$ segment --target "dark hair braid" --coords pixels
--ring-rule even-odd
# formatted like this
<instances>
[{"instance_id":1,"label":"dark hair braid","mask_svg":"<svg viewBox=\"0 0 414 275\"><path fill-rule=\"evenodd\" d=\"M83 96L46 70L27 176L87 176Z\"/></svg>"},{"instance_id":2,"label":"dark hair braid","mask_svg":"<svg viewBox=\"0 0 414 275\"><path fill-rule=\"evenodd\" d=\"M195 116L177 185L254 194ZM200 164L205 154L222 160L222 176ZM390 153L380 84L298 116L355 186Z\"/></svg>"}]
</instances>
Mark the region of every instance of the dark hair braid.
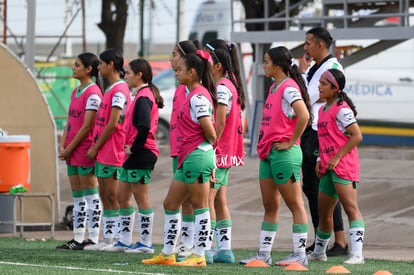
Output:
<instances>
[{"instance_id":1,"label":"dark hair braid","mask_svg":"<svg viewBox=\"0 0 414 275\"><path fill-rule=\"evenodd\" d=\"M310 115L310 119L308 123L310 124L312 120L312 115L309 96L306 85L298 67L293 61L292 63L293 57L289 50L282 46L278 46L280 47L275 47L268 50L267 53L271 59L273 64L281 67L284 73L292 78L296 82L299 87L303 99L308 111Z\"/></svg>"},{"instance_id":2,"label":"dark hair braid","mask_svg":"<svg viewBox=\"0 0 414 275\"><path fill-rule=\"evenodd\" d=\"M241 77L239 60L236 46L234 43L223 41L225 40L217 39L207 43L215 48L212 55L214 61L216 55L219 60L216 60L217 62L221 63L225 71L228 75L234 86L235 86L238 93L238 103L241 107L241 111L245 109L245 95ZM230 62L227 64L223 63Z\"/></svg>"},{"instance_id":3,"label":"dark hair braid","mask_svg":"<svg viewBox=\"0 0 414 275\"><path fill-rule=\"evenodd\" d=\"M337 69L329 69L328 71L334 76L338 84L340 92L338 94L339 99L337 103L338 105L342 105L342 102L345 101L349 106L353 112L356 118L357 114L356 108L353 102L349 97L344 91L345 86L346 82L345 76L343 72ZM335 86L331 83L330 83L333 88L335 88Z\"/></svg>"},{"instance_id":4,"label":"dark hair braid","mask_svg":"<svg viewBox=\"0 0 414 275\"><path fill-rule=\"evenodd\" d=\"M234 73L233 72L231 58L227 51L222 49L218 49L214 51L213 58L213 63L215 60L214 56L216 55L218 59L216 63L220 63L223 67L224 71L227 72L227 76L238 91L239 87L238 83L234 77ZM238 102L240 104L241 104L240 99L239 97ZM243 108L241 109L244 109L244 101L243 104Z\"/></svg>"}]
</instances>

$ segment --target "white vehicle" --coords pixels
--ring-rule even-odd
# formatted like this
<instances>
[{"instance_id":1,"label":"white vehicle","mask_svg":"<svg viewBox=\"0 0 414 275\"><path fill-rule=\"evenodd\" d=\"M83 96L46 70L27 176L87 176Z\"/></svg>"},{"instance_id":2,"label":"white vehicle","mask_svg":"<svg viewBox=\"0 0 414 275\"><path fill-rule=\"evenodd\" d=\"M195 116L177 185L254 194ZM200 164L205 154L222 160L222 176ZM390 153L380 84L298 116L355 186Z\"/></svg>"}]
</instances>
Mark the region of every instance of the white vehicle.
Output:
<instances>
[{"instance_id":1,"label":"white vehicle","mask_svg":"<svg viewBox=\"0 0 414 275\"><path fill-rule=\"evenodd\" d=\"M219 38L226 40L230 40L231 26L231 2L228 0L209 0L201 3L198 7L196 15L190 31L189 39L191 40L198 39L204 46L206 42ZM244 10L241 2L234 2L233 11L235 18L243 18Z\"/></svg>"},{"instance_id":2,"label":"white vehicle","mask_svg":"<svg viewBox=\"0 0 414 275\"><path fill-rule=\"evenodd\" d=\"M351 66L345 68L345 73L347 82L345 90L354 102L358 112L358 119L365 120L381 121L402 123L414 123L414 114L413 110L414 102L414 39L409 40Z\"/></svg>"}]
</instances>

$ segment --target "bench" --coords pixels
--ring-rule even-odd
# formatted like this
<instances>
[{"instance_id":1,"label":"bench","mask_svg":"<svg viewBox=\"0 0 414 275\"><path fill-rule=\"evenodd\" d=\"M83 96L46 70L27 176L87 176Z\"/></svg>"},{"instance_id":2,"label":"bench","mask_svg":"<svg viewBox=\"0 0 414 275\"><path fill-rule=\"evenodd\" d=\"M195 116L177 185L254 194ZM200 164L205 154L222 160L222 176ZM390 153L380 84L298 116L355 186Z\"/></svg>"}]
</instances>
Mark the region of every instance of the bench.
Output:
<instances>
[{"instance_id":1,"label":"bench","mask_svg":"<svg viewBox=\"0 0 414 275\"><path fill-rule=\"evenodd\" d=\"M55 223L55 202L53 197L54 193L42 192L22 192L20 193L12 193L14 194L6 193L0 193L0 197L5 196L13 197L13 213L12 220L4 221L0 219L0 224L12 224L13 226L12 236L16 238L17 232L17 227L20 227L20 237L23 237L24 226L50 226L51 238L54 239ZM50 221L46 222L24 222L24 198L48 198L50 202L51 212ZM17 220L17 211L18 201L20 205L20 218L21 219Z\"/></svg>"}]
</instances>

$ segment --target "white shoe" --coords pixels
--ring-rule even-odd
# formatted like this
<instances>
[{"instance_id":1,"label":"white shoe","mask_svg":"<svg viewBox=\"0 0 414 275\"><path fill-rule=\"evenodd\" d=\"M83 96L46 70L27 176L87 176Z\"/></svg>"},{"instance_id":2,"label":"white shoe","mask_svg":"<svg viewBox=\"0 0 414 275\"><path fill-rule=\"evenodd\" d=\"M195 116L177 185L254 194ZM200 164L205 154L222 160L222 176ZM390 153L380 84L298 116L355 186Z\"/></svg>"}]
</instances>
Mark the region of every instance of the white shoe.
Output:
<instances>
[{"instance_id":1,"label":"white shoe","mask_svg":"<svg viewBox=\"0 0 414 275\"><path fill-rule=\"evenodd\" d=\"M288 265L292 263L298 263L304 266L307 266L308 264L308 260L305 253L302 257L298 254L296 254L292 253L292 254L288 256L282 260L275 263L276 266L284 266Z\"/></svg>"},{"instance_id":2,"label":"white shoe","mask_svg":"<svg viewBox=\"0 0 414 275\"><path fill-rule=\"evenodd\" d=\"M104 248L108 246L110 246L114 243L111 241L109 242L108 240L104 240L97 243L98 244L91 245L84 247L84 250L91 251L100 251Z\"/></svg>"},{"instance_id":3,"label":"white shoe","mask_svg":"<svg viewBox=\"0 0 414 275\"><path fill-rule=\"evenodd\" d=\"M181 244L177 246L175 250L176 256L178 258L184 258L192 254L193 253L193 249L192 247L190 248L181 243Z\"/></svg>"},{"instance_id":4,"label":"white shoe","mask_svg":"<svg viewBox=\"0 0 414 275\"><path fill-rule=\"evenodd\" d=\"M154 250L153 246L147 246L139 242L138 242L134 245L129 246L131 247L126 248L124 252L129 253L143 253L154 254L155 251Z\"/></svg>"},{"instance_id":5,"label":"white shoe","mask_svg":"<svg viewBox=\"0 0 414 275\"><path fill-rule=\"evenodd\" d=\"M131 245L127 245L119 241L115 243L102 248L101 249L100 251L111 252L123 252L127 249L131 247Z\"/></svg>"},{"instance_id":6,"label":"white shoe","mask_svg":"<svg viewBox=\"0 0 414 275\"><path fill-rule=\"evenodd\" d=\"M321 261L325 262L327 261L327 257L326 253L317 253L313 252L307 256L308 260L311 261Z\"/></svg>"},{"instance_id":7,"label":"white shoe","mask_svg":"<svg viewBox=\"0 0 414 275\"><path fill-rule=\"evenodd\" d=\"M273 264L272 263L271 252L265 253L258 251L255 255L249 258L241 260L240 263L240 264L245 265L251 261L254 260L261 260L269 265Z\"/></svg>"},{"instance_id":8,"label":"white shoe","mask_svg":"<svg viewBox=\"0 0 414 275\"><path fill-rule=\"evenodd\" d=\"M358 256L350 255L344 262L344 264L363 264L365 263L364 258L363 256Z\"/></svg>"}]
</instances>

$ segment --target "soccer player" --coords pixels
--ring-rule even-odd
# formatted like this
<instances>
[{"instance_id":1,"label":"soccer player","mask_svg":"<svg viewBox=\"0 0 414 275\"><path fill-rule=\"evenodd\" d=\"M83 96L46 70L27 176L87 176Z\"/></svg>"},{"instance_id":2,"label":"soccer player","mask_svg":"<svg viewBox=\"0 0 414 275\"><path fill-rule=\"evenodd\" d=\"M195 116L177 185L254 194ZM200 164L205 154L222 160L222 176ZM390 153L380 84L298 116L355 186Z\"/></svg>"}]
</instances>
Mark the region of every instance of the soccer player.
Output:
<instances>
[{"instance_id":1,"label":"soccer player","mask_svg":"<svg viewBox=\"0 0 414 275\"><path fill-rule=\"evenodd\" d=\"M164 203L165 216L164 231L164 246L162 252L150 259L142 260L143 264L172 264L186 266L206 266L205 248L209 247L210 237L210 215L208 205L208 199L210 187L210 177L215 167L215 157L213 146L216 141L216 133L214 127L214 108L216 100L215 88L211 72L211 66L208 60L210 54L200 50L195 54L187 54L181 58L178 68L177 77L179 83L186 86L189 92L184 103L179 110L177 119L178 161L177 169ZM178 238L181 221L180 206L189 197L195 212L194 247L194 252L178 263L176 260L174 252Z\"/></svg>"},{"instance_id":2,"label":"soccer player","mask_svg":"<svg viewBox=\"0 0 414 275\"><path fill-rule=\"evenodd\" d=\"M108 246L112 246L114 241L119 237L119 227L120 225L119 212L120 207L116 197L120 174L125 155L124 151L125 137L125 117L126 111L131 101L128 86L123 79L125 72L123 68L123 64L124 60L120 51L113 49L107 49L99 55L100 60L99 69L101 76L107 79L110 85L105 92L97 115L94 132L94 143L88 151L87 155L89 159L95 159L95 174L98 178L99 186L99 192L103 205L103 240L97 244L86 247L85 250L101 250Z\"/></svg>"},{"instance_id":3,"label":"soccer player","mask_svg":"<svg viewBox=\"0 0 414 275\"><path fill-rule=\"evenodd\" d=\"M240 264L246 264L252 260L258 259L270 264L272 264L271 251L278 227L279 217L280 198L282 197L292 213L293 218L292 233L293 253L282 261L276 262L276 265L285 265L296 262L307 266L306 248L308 225L307 214L304 205L300 180L300 170L302 162L302 153L299 139L309 122L310 110L308 95L304 81L292 55L285 47L277 47L269 49L264 57L264 63L263 67L266 77L271 77L276 81L270 88L264 108L257 149L260 160L260 185L265 212L260 234L260 248L256 255L248 259L242 260Z\"/></svg>"},{"instance_id":4,"label":"soccer player","mask_svg":"<svg viewBox=\"0 0 414 275\"><path fill-rule=\"evenodd\" d=\"M213 63L213 76L216 84L217 96L216 120L217 146L216 152L217 158L217 167L215 175L218 181L211 186L209 202L212 230L216 237L216 250L213 256L210 251L206 253L206 258L207 262L212 262L211 259L215 262L234 263L234 256L231 248L232 222L230 212L227 203L227 191L229 171L231 166L244 166L244 160L242 115L241 111L245 109L245 97L240 74L238 55L236 45L219 39L207 43L206 48L210 53Z\"/></svg>"},{"instance_id":5,"label":"soccer player","mask_svg":"<svg viewBox=\"0 0 414 275\"><path fill-rule=\"evenodd\" d=\"M339 199L342 204L349 219L349 232L351 248L351 254L343 263L348 264L365 264L362 252L365 225L357 203L357 187L359 182L360 168L357 146L362 140L362 135L355 117L357 113L352 101L343 90L345 86L345 75L337 69L329 69L322 74L319 83L320 97L326 100L325 105L319 109L318 124L319 154L316 166L316 173L321 178L319 189L319 212L320 220L317 232L314 251L308 256L309 260L327 261L326 251L333 228L333 213Z\"/></svg>"},{"instance_id":6,"label":"soccer player","mask_svg":"<svg viewBox=\"0 0 414 275\"><path fill-rule=\"evenodd\" d=\"M94 162L85 156L92 143L93 137L93 128L95 120L102 98L102 93L98 85L94 82L93 77L98 82L98 68L99 60L93 53L81 53L76 59L72 67L73 74L72 76L80 81L80 85L72 92L71 102L69 108L68 121L63 134L60 145L60 152L59 159L66 160L69 179L71 186L74 203L73 212L73 225L74 239L62 245L56 247L56 249L83 250L84 247L98 243L99 237L102 212L100 199L98 193L97 184L97 180L94 174ZM88 229L89 238L85 239L86 226Z\"/></svg>"}]
</instances>

